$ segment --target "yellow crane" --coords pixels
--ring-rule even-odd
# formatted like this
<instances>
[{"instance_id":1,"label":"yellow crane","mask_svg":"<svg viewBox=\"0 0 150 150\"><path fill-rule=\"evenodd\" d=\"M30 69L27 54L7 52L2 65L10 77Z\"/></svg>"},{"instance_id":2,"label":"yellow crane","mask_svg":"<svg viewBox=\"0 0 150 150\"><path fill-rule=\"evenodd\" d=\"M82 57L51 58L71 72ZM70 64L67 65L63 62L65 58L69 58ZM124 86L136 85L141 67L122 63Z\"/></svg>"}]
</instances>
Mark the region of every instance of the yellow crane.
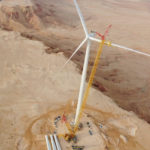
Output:
<instances>
[{"instance_id":1,"label":"yellow crane","mask_svg":"<svg viewBox=\"0 0 150 150\"><path fill-rule=\"evenodd\" d=\"M105 41L105 37L103 34L102 39L102 41L99 46L97 53L91 73L89 79L87 87L84 94L83 101L81 107L80 112L78 116L77 121L72 129L71 125L70 125L67 120L65 123L67 128L69 132L70 133L67 133L63 135L60 136L63 136L66 141L69 141L75 138L76 133L78 130L79 122L82 116L83 111L85 107L87 100L90 90L91 87L93 82L96 71L100 60L100 57L102 53L102 51L104 44L108 44L106 45L111 46L111 43L109 42L106 43Z\"/></svg>"}]
</instances>

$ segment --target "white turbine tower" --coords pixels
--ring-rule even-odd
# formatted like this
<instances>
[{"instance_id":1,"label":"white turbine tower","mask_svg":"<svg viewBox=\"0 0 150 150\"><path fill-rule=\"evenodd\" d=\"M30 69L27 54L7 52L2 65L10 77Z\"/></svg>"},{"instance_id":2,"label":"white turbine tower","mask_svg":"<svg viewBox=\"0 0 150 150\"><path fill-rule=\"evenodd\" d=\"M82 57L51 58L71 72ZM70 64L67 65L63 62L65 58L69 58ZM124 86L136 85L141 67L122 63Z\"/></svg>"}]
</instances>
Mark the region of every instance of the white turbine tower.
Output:
<instances>
[{"instance_id":1,"label":"white turbine tower","mask_svg":"<svg viewBox=\"0 0 150 150\"><path fill-rule=\"evenodd\" d=\"M78 51L84 44L87 40L86 54L85 55L83 68L81 80L80 86L80 90L79 93L77 106L75 120L75 124L76 124L80 111L82 103L83 96L84 92L86 79L88 63L90 51L91 41L94 41L99 43L103 41L102 40L95 38L93 33L91 33L89 34L86 26L85 21L78 4L77 1L78 0L74 0L74 3L80 19L83 29L85 33L85 38L80 44L70 57L66 62L62 68L62 70L65 66ZM111 43L111 46L117 47L125 50L137 53L142 55L149 56L150 56L150 54L144 53L137 50L133 49L123 46L117 44ZM109 43L104 43L107 44Z\"/></svg>"}]
</instances>

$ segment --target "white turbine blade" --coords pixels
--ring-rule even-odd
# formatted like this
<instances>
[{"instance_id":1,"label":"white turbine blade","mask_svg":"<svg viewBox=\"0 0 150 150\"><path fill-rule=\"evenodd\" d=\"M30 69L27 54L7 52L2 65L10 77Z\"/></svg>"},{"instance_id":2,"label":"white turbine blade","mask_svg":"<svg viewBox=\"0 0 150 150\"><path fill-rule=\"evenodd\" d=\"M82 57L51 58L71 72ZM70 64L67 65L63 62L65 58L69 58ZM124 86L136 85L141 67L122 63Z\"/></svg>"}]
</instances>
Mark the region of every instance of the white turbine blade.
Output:
<instances>
[{"instance_id":1,"label":"white turbine blade","mask_svg":"<svg viewBox=\"0 0 150 150\"><path fill-rule=\"evenodd\" d=\"M87 40L87 38L85 38L76 49L70 57L63 66L60 71L67 65L72 58L78 51L84 44Z\"/></svg>"},{"instance_id":2,"label":"white turbine blade","mask_svg":"<svg viewBox=\"0 0 150 150\"><path fill-rule=\"evenodd\" d=\"M111 45L115 47L121 48L127 50L127 51L131 51L135 53L141 54L142 55L149 56L150 58L150 54L142 52L138 50L133 49L123 46L116 44L112 43Z\"/></svg>"},{"instance_id":3,"label":"white turbine blade","mask_svg":"<svg viewBox=\"0 0 150 150\"><path fill-rule=\"evenodd\" d=\"M54 141L53 135L49 135L50 137L53 150L57 150L56 145Z\"/></svg>"},{"instance_id":4,"label":"white turbine blade","mask_svg":"<svg viewBox=\"0 0 150 150\"><path fill-rule=\"evenodd\" d=\"M60 142L59 141L56 134L54 134L55 143L56 143L57 150L61 150Z\"/></svg>"},{"instance_id":5,"label":"white turbine blade","mask_svg":"<svg viewBox=\"0 0 150 150\"><path fill-rule=\"evenodd\" d=\"M86 25L82 14L78 4L77 1L78 0L74 0L74 3L78 13L80 20L84 30L86 36L88 36L88 33Z\"/></svg>"},{"instance_id":6,"label":"white turbine blade","mask_svg":"<svg viewBox=\"0 0 150 150\"><path fill-rule=\"evenodd\" d=\"M136 53L147 56L150 56L150 54L142 52L141 51L130 48L116 44L112 43L111 46L117 47L122 49ZM90 40L95 41L100 43L101 42L103 41L101 40L93 37L89 37Z\"/></svg>"},{"instance_id":7,"label":"white turbine blade","mask_svg":"<svg viewBox=\"0 0 150 150\"><path fill-rule=\"evenodd\" d=\"M69 62L72 58L84 44L87 40L89 38L85 38L76 49L70 57L61 68L61 69L57 71L59 72L57 72L52 80L53 80L54 83L57 77L64 68Z\"/></svg>"},{"instance_id":8,"label":"white turbine blade","mask_svg":"<svg viewBox=\"0 0 150 150\"><path fill-rule=\"evenodd\" d=\"M51 146L48 138L48 135L45 135L45 136L47 147L48 150L51 150Z\"/></svg>"}]
</instances>

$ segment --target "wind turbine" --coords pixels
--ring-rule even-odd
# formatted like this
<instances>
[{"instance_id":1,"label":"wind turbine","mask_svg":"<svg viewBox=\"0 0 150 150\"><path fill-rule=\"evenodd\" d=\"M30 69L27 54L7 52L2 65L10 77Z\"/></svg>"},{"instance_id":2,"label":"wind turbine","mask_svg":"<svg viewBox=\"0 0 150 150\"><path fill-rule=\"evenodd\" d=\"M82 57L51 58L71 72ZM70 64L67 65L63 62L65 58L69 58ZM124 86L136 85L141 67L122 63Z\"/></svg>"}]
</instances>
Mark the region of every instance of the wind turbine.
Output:
<instances>
[{"instance_id":1,"label":"wind turbine","mask_svg":"<svg viewBox=\"0 0 150 150\"><path fill-rule=\"evenodd\" d=\"M74 0L74 3L78 14L84 31L85 33L85 38L76 49L70 57L63 66L60 71L67 65L72 58L85 43L86 42L87 42L86 53L85 55L83 68L81 80L80 86L80 90L79 93L77 106L75 120L75 126L78 121L78 116L79 116L82 104L83 96L85 88L85 86L87 71L88 63L90 51L91 42L94 41L100 43L102 43L102 40L98 39L94 37L95 33L91 33L89 34L86 26L85 21L78 4L77 1L78 0ZM150 56L150 54L146 53L144 53L140 51L130 48L120 45L112 43L110 44L109 42L105 42L106 45L109 45L126 50L126 51L130 51L136 53L147 56ZM46 137L45 135L48 150L51 150L50 144L48 138L47 134ZM56 145L54 146L59 146L59 144L56 140ZM53 140L51 142L55 143L53 141ZM60 147L57 149L61 149Z\"/></svg>"},{"instance_id":2,"label":"wind turbine","mask_svg":"<svg viewBox=\"0 0 150 150\"><path fill-rule=\"evenodd\" d=\"M78 4L77 1L78 0L74 0L74 4L76 8L78 14L83 28L85 34L85 38L76 49L70 57L63 66L62 69L65 67L72 58L85 43L86 42L87 42L85 58L84 57L84 62L82 74L80 86L80 90L79 93L77 106L75 120L75 124L76 124L80 111L82 103L83 96L85 88L85 85L87 73L88 63L90 51L91 43L91 41L94 41L100 43L103 41L94 37L94 33L90 33L89 35L85 22L85 21ZM140 51L130 48L120 45L113 43L111 43L111 47L112 46L123 49L127 51L129 51L143 55L148 56L150 56L150 54L146 53L144 53ZM106 45L110 45L110 43L109 42L105 42Z\"/></svg>"}]
</instances>

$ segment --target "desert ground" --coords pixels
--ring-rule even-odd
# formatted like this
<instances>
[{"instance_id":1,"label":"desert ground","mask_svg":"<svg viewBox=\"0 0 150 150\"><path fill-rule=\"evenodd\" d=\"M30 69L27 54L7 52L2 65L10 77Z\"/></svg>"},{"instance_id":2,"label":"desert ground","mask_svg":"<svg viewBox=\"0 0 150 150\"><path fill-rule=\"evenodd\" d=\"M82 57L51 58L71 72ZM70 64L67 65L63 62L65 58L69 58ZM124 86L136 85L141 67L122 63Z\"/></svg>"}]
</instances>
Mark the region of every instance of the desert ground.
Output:
<instances>
[{"instance_id":1,"label":"desert ground","mask_svg":"<svg viewBox=\"0 0 150 150\"><path fill-rule=\"evenodd\" d=\"M42 41L49 48L45 49L47 53L55 53L62 52L68 58L74 50L84 38L84 33L72 1L68 0L49 0L42 1L40 0L22 0L21 2L18 0L13 1L7 0L0 1L0 25L3 30L11 30L20 32L22 36L32 39ZM150 58L112 47L105 47L101 59L94 83L95 87L110 97L121 107L129 111L134 111L140 117L148 122L150 121L149 89L150 90L149 84L150 80L149 76L150 72L149 73ZM110 0L105 0L101 1L97 0L92 1L88 0L79 1L80 6L86 21L89 32L92 30L103 33L108 25L112 23L112 28L106 40L129 47L141 51L149 53L150 46L149 45L149 36L150 32L149 28L150 22L150 2L146 0L128 0L124 1ZM85 51L85 45L75 56L72 60L77 64L77 66L81 72ZM89 68L89 74L93 62L98 45L93 42L93 48L91 51L91 56Z\"/></svg>"},{"instance_id":2,"label":"desert ground","mask_svg":"<svg viewBox=\"0 0 150 150\"><path fill-rule=\"evenodd\" d=\"M62 115L65 111L69 120L73 121L79 90L81 74L85 51L85 46L79 51L68 65L62 71L61 68L68 58L84 37L84 33L72 1L66 0L62 1L48 0L43 1L39 0L2 0L0 3L0 67L0 131L0 150L46 150L46 145L44 135L55 132L59 135L60 129L55 129L53 124L55 116ZM149 92L150 88L150 70L148 69L150 65L150 58L148 57L136 54L112 47L105 46L90 95L81 121L85 128L77 133L79 140L79 145L84 145L85 149L98 150L149 150L150 144L149 142L150 138L150 104L149 100L150 96ZM149 40L150 32L149 28L150 22L150 2L145 0L125 0L127 1L107 0L102 1L94 0L91 4L90 0L79 1L82 12L85 17L88 29L97 31L103 33L108 25L112 23L112 28L106 40L149 53ZM90 58L88 74L89 75L98 46L96 43L93 43ZM63 138L60 138L60 142L63 149L71 149L71 143L66 143ZM93 135L90 137L86 124L87 120L91 123ZM62 126L63 130L66 127Z\"/></svg>"},{"instance_id":3,"label":"desert ground","mask_svg":"<svg viewBox=\"0 0 150 150\"><path fill-rule=\"evenodd\" d=\"M0 126L0 149L15 150L38 150L42 149L46 150L46 145L44 135L52 133L57 130L58 134L65 132L66 129L61 130L54 127L54 118L64 113L68 114L70 121L73 121L81 76L80 71L75 63L71 62L64 70L60 72L61 66L68 60L64 57L62 52L55 54L47 54L45 51L46 47L41 42L29 40L20 36L19 32L6 31L0 30L0 41L1 48L0 63L1 67L0 94L0 99L1 103L0 108L0 119L1 117ZM111 150L119 149L124 150L128 149L137 150L149 150L150 142L149 144L150 134L150 125L137 117L134 113L126 111L120 108L109 98L96 89L92 88L88 100L87 106L81 121L85 125L84 130L78 132L77 135L79 138L79 145L84 145L86 149L97 150L101 149L105 150L107 149ZM93 136L89 136L86 124L87 120L91 123L92 127ZM60 138L61 144L64 149L71 149L71 145L65 142L63 138ZM102 129L98 127L101 123ZM7 42L7 46L3 43Z\"/></svg>"}]
</instances>

